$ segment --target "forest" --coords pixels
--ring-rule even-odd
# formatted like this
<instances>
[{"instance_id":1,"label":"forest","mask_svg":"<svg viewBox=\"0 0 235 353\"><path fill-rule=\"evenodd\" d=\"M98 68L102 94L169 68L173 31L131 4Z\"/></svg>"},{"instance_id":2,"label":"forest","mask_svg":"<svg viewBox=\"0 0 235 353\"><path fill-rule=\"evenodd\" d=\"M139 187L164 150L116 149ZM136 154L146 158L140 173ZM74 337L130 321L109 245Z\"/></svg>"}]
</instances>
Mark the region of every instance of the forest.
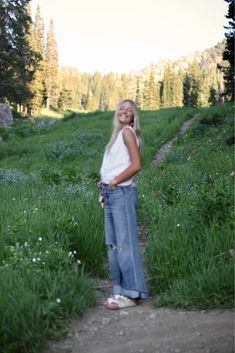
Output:
<instances>
[{"instance_id":1,"label":"forest","mask_svg":"<svg viewBox=\"0 0 235 353\"><path fill-rule=\"evenodd\" d=\"M77 68L59 66L59 59L54 25L52 18L47 31L38 5L34 19L31 15L30 0L13 1L3 0L0 3L0 24L1 28L0 39L0 103L9 103L14 110L24 116L37 116L42 108L65 110L90 111L105 111L114 110L118 102L125 97L133 99L141 110L154 110L162 108L168 108L188 106L193 107L206 107L233 100L234 96L233 88L234 78L234 28L233 1L226 0L229 4L228 14L229 24L226 28L225 39L213 47L173 61L167 60L156 63L137 72L123 73L123 74L112 72L104 75L98 72L92 73L82 72Z\"/></svg>"}]
</instances>

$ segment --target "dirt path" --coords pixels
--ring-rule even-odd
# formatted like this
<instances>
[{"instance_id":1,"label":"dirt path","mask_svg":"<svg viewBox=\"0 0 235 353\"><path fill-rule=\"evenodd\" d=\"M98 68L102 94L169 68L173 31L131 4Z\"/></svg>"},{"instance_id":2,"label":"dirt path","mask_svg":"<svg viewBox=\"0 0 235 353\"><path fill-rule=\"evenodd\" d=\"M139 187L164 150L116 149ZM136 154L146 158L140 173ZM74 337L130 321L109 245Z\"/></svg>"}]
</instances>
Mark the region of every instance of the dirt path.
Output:
<instances>
[{"instance_id":1,"label":"dirt path","mask_svg":"<svg viewBox=\"0 0 235 353\"><path fill-rule=\"evenodd\" d=\"M161 308L155 309L151 300L136 307L125 309L118 311L112 311L105 309L101 303L96 307L87 310L83 317L73 321L67 336L58 341L52 341L48 343L45 353L159 353L233 353L233 310L192 311L176 310Z\"/></svg>"},{"instance_id":2,"label":"dirt path","mask_svg":"<svg viewBox=\"0 0 235 353\"><path fill-rule=\"evenodd\" d=\"M151 299L135 307L125 309L118 311L107 310L102 304L104 300L110 292L111 284L109 281L100 281L98 284L97 295L98 305L94 308L88 309L81 318L75 319L72 323L67 334L59 340L53 340L49 341L42 353L234 353L234 347L233 334L234 326L234 310L228 310L188 311L182 310L176 310L165 308L155 308ZM189 119L183 124L179 133L170 141L165 144L159 151L154 159L153 163L158 163L164 159L166 155L170 150L172 145L190 126L193 119ZM141 242L145 236L141 236Z\"/></svg>"},{"instance_id":3,"label":"dirt path","mask_svg":"<svg viewBox=\"0 0 235 353\"><path fill-rule=\"evenodd\" d=\"M179 132L169 141L164 144L157 153L153 161L152 160L152 164L157 164L164 160L166 156L170 151L174 142L178 140L188 129L192 123L195 118L196 118L196 114L191 118L187 120L182 124Z\"/></svg>"}]
</instances>

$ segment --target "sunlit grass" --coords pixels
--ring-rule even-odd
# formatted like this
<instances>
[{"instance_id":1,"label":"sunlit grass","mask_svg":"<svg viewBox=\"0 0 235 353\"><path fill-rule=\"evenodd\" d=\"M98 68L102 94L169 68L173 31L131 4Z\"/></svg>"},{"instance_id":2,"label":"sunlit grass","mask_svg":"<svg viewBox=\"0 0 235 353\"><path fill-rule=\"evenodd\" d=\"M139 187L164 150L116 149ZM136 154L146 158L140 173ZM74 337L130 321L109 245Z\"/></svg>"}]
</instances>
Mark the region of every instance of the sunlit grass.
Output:
<instances>
[{"instance_id":1,"label":"sunlit grass","mask_svg":"<svg viewBox=\"0 0 235 353\"><path fill-rule=\"evenodd\" d=\"M48 118L60 119L63 118L64 114L63 112L55 111L47 108L43 108L42 110L41 108L40 114L37 115L41 118L45 117Z\"/></svg>"}]
</instances>

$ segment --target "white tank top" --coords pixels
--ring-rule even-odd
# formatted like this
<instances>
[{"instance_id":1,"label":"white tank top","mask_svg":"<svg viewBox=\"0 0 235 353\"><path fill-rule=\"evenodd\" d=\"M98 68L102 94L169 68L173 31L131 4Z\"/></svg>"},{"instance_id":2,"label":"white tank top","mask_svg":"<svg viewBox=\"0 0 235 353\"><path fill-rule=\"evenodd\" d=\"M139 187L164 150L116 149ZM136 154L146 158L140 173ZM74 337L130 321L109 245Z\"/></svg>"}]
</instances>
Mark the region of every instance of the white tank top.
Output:
<instances>
[{"instance_id":1,"label":"white tank top","mask_svg":"<svg viewBox=\"0 0 235 353\"><path fill-rule=\"evenodd\" d=\"M110 149L105 151L101 168L100 172L103 183L108 184L114 177L118 175L123 171L130 166L131 162L127 146L125 144L123 137L123 130L128 127L134 134L136 138L137 144L139 147L139 142L135 132L131 126L127 126L120 130L114 143ZM117 185L123 186L132 184L133 178L127 180Z\"/></svg>"}]
</instances>

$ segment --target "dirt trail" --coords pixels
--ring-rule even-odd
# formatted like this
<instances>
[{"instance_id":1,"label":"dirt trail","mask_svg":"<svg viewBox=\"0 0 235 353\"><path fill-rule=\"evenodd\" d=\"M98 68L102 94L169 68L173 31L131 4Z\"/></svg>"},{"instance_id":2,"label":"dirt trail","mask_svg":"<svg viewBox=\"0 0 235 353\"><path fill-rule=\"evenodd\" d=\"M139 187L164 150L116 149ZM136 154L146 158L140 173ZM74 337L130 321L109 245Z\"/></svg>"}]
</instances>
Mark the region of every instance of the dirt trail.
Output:
<instances>
[{"instance_id":1,"label":"dirt trail","mask_svg":"<svg viewBox=\"0 0 235 353\"><path fill-rule=\"evenodd\" d=\"M101 303L96 307L87 310L83 317L73 321L67 336L58 341L54 341L48 342L45 353L157 353L233 353L233 310L192 311L176 310L161 308L155 309L151 300L136 307L128 308L118 311L107 310Z\"/></svg>"},{"instance_id":2,"label":"dirt trail","mask_svg":"<svg viewBox=\"0 0 235 353\"><path fill-rule=\"evenodd\" d=\"M174 142L178 140L188 129L197 115L195 113L194 117L191 118L187 120L182 124L179 132L170 140L165 143L160 149L157 153L153 161L152 160L152 164L157 164L164 160L166 156L170 151Z\"/></svg>"},{"instance_id":3,"label":"dirt trail","mask_svg":"<svg viewBox=\"0 0 235 353\"><path fill-rule=\"evenodd\" d=\"M97 289L98 306L88 309L83 316L73 320L67 334L59 340L52 340L47 342L43 353L234 353L234 310L220 310L196 311L176 310L165 308L155 308L151 298L147 301L135 307L115 311L107 310L102 304L109 293L110 295L111 283L107 280L98 282ZM154 159L153 163L158 163L164 159L166 155L170 150L172 145L190 126L193 119L189 119L183 124L179 133L170 141L165 144L159 151Z\"/></svg>"}]
</instances>

